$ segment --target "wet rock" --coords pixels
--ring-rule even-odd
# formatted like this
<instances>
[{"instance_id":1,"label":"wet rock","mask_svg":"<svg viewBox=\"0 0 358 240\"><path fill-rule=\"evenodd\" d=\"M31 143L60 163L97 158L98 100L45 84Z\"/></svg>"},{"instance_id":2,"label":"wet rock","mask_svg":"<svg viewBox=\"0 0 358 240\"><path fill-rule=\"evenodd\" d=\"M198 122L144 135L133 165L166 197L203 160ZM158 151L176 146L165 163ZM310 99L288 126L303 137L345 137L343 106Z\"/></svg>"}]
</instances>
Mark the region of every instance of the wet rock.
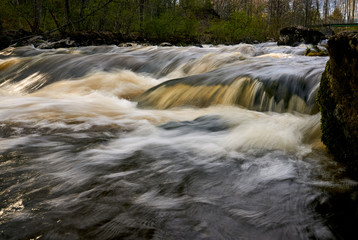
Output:
<instances>
[{"instance_id":1,"label":"wet rock","mask_svg":"<svg viewBox=\"0 0 358 240\"><path fill-rule=\"evenodd\" d=\"M333 36L335 34L333 30L331 29L333 28L327 27L323 27L325 28L320 28L320 32L322 32L327 38Z\"/></svg>"},{"instance_id":2,"label":"wet rock","mask_svg":"<svg viewBox=\"0 0 358 240\"><path fill-rule=\"evenodd\" d=\"M39 35L40 36L35 36L30 38L30 39L27 40L27 44L25 45L31 45L31 44L37 47L38 46L46 41L43 40L43 36Z\"/></svg>"},{"instance_id":3,"label":"wet rock","mask_svg":"<svg viewBox=\"0 0 358 240\"><path fill-rule=\"evenodd\" d=\"M137 43L133 43L129 42L127 43L122 43L117 46L120 47L135 47L139 45Z\"/></svg>"},{"instance_id":4,"label":"wet rock","mask_svg":"<svg viewBox=\"0 0 358 240\"><path fill-rule=\"evenodd\" d=\"M161 47L169 47L173 46L171 43L167 42L163 42L158 45Z\"/></svg>"},{"instance_id":5,"label":"wet rock","mask_svg":"<svg viewBox=\"0 0 358 240\"><path fill-rule=\"evenodd\" d=\"M331 37L328 42L328 48L330 59L327 63L326 68L322 76L317 98L320 106L322 118L321 120L322 138L323 143L327 146L330 152L334 155L335 159L346 164L351 171L358 172L358 80L358 32L344 32Z\"/></svg>"},{"instance_id":6,"label":"wet rock","mask_svg":"<svg viewBox=\"0 0 358 240\"><path fill-rule=\"evenodd\" d=\"M311 46L309 46L306 51L305 55L308 56L328 56L328 51L326 47L315 45Z\"/></svg>"},{"instance_id":7,"label":"wet rock","mask_svg":"<svg viewBox=\"0 0 358 240\"><path fill-rule=\"evenodd\" d=\"M70 39L75 41L79 46L88 46L93 45L97 46L98 45L110 45L114 44L117 45L124 40L122 38L119 33L108 32L88 31L78 31L76 32L71 32L66 35L70 38Z\"/></svg>"},{"instance_id":8,"label":"wet rock","mask_svg":"<svg viewBox=\"0 0 358 240\"><path fill-rule=\"evenodd\" d=\"M280 34L278 42L278 45L282 45L297 46L302 43L308 44L312 44L316 45L317 44L322 40L326 39L325 35L322 33L316 30L299 26L297 27L287 27L280 30Z\"/></svg>"},{"instance_id":9,"label":"wet rock","mask_svg":"<svg viewBox=\"0 0 358 240\"><path fill-rule=\"evenodd\" d=\"M68 38L66 39L62 39L58 41L54 42L50 42L46 41L37 46L38 48L43 49L61 48L75 47L76 46L75 41L71 40Z\"/></svg>"}]
</instances>

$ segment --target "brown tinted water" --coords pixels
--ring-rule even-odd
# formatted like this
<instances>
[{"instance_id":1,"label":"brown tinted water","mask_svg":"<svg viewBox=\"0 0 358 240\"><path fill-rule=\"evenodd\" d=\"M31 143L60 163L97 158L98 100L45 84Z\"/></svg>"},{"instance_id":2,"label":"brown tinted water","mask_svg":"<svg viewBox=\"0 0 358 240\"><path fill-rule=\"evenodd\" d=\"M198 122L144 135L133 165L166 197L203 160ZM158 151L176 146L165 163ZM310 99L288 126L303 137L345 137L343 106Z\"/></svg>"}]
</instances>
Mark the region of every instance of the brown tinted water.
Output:
<instances>
[{"instance_id":1,"label":"brown tinted water","mask_svg":"<svg viewBox=\"0 0 358 240\"><path fill-rule=\"evenodd\" d=\"M333 161L320 140L320 116L315 100L320 77L328 57L303 57L306 47L279 47L272 43L255 45L184 47L144 47L122 48L114 46L105 46L50 50L40 50L32 47L8 48L0 53L0 239L354 239L357 223L357 182L346 176L344 167Z\"/></svg>"}]
</instances>

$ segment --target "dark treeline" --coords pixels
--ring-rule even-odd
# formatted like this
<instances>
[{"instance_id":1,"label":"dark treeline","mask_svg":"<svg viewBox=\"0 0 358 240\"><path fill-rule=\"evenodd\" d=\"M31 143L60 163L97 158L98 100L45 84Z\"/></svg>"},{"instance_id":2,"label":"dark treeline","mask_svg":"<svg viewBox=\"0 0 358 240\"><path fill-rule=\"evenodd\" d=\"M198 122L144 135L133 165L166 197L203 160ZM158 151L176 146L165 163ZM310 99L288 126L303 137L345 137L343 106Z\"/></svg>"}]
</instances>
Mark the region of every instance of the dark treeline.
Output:
<instances>
[{"instance_id":1,"label":"dark treeline","mask_svg":"<svg viewBox=\"0 0 358 240\"><path fill-rule=\"evenodd\" d=\"M125 39L140 39L152 41L174 41L222 43L230 43L242 41L264 41L268 39L277 37L278 30L283 27L293 25L309 26L331 22L354 21L356 14L356 0L350 0L81 0L80 0L4 0L0 1L1 17L0 31L24 29L34 34L47 33L58 33L65 34L69 32L84 31L108 31L117 33Z\"/></svg>"}]
</instances>

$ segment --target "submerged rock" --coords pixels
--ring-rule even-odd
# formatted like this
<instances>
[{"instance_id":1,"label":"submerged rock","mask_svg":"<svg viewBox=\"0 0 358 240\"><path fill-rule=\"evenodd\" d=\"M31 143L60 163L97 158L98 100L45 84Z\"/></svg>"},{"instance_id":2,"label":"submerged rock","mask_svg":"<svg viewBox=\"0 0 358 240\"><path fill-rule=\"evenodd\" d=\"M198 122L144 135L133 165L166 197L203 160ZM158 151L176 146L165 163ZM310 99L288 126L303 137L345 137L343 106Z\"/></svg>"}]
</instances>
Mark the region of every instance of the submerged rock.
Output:
<instances>
[{"instance_id":1,"label":"submerged rock","mask_svg":"<svg viewBox=\"0 0 358 240\"><path fill-rule=\"evenodd\" d=\"M334 156L336 160L343 162L348 166L349 170L357 172L358 168L358 32L344 32L331 37L328 42L328 48L330 59L327 63L325 71L322 75L320 87L318 94L318 100L321 110L322 117L321 121L322 137L323 142Z\"/></svg>"},{"instance_id":2,"label":"submerged rock","mask_svg":"<svg viewBox=\"0 0 358 240\"><path fill-rule=\"evenodd\" d=\"M308 44L312 44L316 45L317 44L322 40L326 39L325 35L322 33L316 30L307 28L300 26L296 26L298 27L287 27L280 30L280 34L278 42L278 45L282 45L297 46L302 43Z\"/></svg>"},{"instance_id":3,"label":"submerged rock","mask_svg":"<svg viewBox=\"0 0 358 240\"><path fill-rule=\"evenodd\" d=\"M326 47L315 45L307 47L307 49L305 55L308 56L328 56L328 51Z\"/></svg>"},{"instance_id":4,"label":"submerged rock","mask_svg":"<svg viewBox=\"0 0 358 240\"><path fill-rule=\"evenodd\" d=\"M169 47L173 46L171 43L167 42L163 42L158 45L161 47Z\"/></svg>"}]
</instances>

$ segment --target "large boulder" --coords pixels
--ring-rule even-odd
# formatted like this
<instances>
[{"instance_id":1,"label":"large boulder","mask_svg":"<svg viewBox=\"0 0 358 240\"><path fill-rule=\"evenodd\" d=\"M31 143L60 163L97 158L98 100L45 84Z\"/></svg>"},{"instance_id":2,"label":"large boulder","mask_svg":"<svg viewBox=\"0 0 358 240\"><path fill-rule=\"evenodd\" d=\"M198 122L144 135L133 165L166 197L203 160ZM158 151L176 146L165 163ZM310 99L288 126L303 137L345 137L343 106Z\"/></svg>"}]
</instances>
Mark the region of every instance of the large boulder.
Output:
<instances>
[{"instance_id":1,"label":"large boulder","mask_svg":"<svg viewBox=\"0 0 358 240\"><path fill-rule=\"evenodd\" d=\"M322 76L321 81L320 88L318 92L318 102L320 106L322 118L321 120L322 138L323 143L327 146L330 152L334 155L335 159L344 163L348 166L348 169L357 172L358 168L358 32L344 32L331 37L328 42L328 48L330 59L327 63L326 68Z\"/></svg>"},{"instance_id":2,"label":"large boulder","mask_svg":"<svg viewBox=\"0 0 358 240\"><path fill-rule=\"evenodd\" d=\"M296 27L287 27L280 30L280 34L278 42L278 45L282 45L297 46L302 43L308 44L312 44L316 45L317 44L322 40L326 39L325 35L322 33L316 30L307 28L300 26Z\"/></svg>"}]
</instances>

